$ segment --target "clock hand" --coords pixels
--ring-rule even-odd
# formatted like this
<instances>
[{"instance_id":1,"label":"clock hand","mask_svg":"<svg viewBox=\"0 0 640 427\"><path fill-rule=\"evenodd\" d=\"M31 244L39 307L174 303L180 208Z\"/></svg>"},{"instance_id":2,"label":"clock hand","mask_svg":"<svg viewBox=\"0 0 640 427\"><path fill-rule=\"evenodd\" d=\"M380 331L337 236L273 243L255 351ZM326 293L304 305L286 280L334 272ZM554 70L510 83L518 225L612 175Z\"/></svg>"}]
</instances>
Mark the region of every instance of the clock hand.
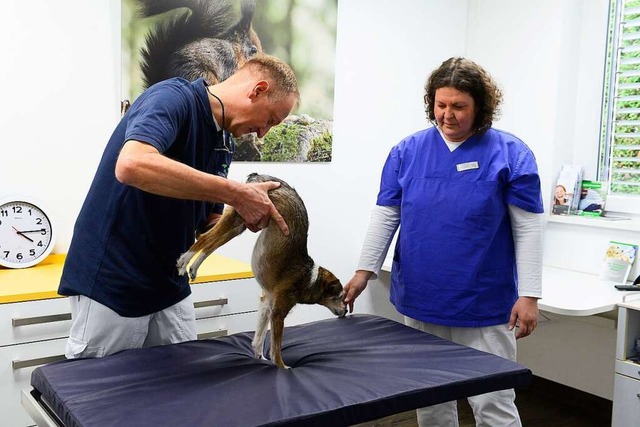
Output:
<instances>
[{"instance_id":1,"label":"clock hand","mask_svg":"<svg viewBox=\"0 0 640 427\"><path fill-rule=\"evenodd\" d=\"M33 244L34 240L27 236L23 234L24 233L18 230L13 226L12 227L16 232L16 233L20 235L26 239L32 242Z\"/></svg>"},{"instance_id":2,"label":"clock hand","mask_svg":"<svg viewBox=\"0 0 640 427\"><path fill-rule=\"evenodd\" d=\"M24 233L41 232L45 229L38 229L36 230L28 230L19 232L20 234Z\"/></svg>"}]
</instances>

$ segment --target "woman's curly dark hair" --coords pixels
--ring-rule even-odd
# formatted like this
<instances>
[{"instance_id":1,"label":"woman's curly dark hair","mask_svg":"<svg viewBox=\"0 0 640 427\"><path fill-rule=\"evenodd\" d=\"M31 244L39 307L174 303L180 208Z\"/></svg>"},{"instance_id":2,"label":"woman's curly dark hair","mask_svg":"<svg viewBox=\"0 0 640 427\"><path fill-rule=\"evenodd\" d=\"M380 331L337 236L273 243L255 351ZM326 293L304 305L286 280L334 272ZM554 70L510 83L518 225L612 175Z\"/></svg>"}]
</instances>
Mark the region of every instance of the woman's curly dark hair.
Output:
<instances>
[{"instance_id":1,"label":"woman's curly dark hair","mask_svg":"<svg viewBox=\"0 0 640 427\"><path fill-rule=\"evenodd\" d=\"M435 124L436 120L434 112L435 95L437 88L450 87L468 94L473 98L477 109L473 126L477 133L485 132L492 124L494 119L499 116L499 105L502 100L502 93L495 82L487 72L473 61L460 57L452 57L441 64L439 68L432 72L425 84L424 104L428 119Z\"/></svg>"}]
</instances>

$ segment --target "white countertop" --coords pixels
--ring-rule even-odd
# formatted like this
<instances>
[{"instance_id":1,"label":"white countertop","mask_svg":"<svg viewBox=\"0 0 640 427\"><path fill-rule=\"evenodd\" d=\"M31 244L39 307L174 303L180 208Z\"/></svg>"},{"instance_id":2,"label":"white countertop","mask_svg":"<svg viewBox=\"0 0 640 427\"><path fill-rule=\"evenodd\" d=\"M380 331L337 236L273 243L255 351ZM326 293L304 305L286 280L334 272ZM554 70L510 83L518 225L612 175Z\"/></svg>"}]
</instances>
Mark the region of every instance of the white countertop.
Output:
<instances>
[{"instance_id":1,"label":"white countertop","mask_svg":"<svg viewBox=\"0 0 640 427\"><path fill-rule=\"evenodd\" d=\"M615 310L619 304L635 301L640 301L640 291L620 291L614 288L614 283L603 281L596 275L548 266L544 266L542 279L543 287L543 297L539 301L540 310L568 316L589 316ZM391 272L391 260L384 262L382 270Z\"/></svg>"},{"instance_id":2,"label":"white countertop","mask_svg":"<svg viewBox=\"0 0 640 427\"><path fill-rule=\"evenodd\" d=\"M614 288L614 283L601 280L597 275L573 271L554 267L544 266L542 279L543 287L543 297L539 302L539 309L558 314L572 316L588 316L615 310L618 304L633 300L640 299L640 291L620 291Z\"/></svg>"}]
</instances>

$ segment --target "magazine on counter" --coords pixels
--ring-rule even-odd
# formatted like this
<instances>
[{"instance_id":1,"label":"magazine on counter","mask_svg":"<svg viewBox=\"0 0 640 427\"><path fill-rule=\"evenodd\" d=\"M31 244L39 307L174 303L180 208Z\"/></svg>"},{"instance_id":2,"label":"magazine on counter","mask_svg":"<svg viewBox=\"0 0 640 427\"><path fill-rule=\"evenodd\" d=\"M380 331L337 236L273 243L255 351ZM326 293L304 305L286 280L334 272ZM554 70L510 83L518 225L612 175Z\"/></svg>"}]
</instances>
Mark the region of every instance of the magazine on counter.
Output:
<instances>
[{"instance_id":1,"label":"magazine on counter","mask_svg":"<svg viewBox=\"0 0 640 427\"><path fill-rule=\"evenodd\" d=\"M631 270L636 258L638 249L638 245L634 244L610 241L605 254L605 258L601 271L600 278L604 280L624 284L627 282Z\"/></svg>"},{"instance_id":2,"label":"magazine on counter","mask_svg":"<svg viewBox=\"0 0 640 427\"><path fill-rule=\"evenodd\" d=\"M603 215L608 191L608 182L598 181L582 180L580 197L578 205L578 214L582 216L593 216L598 217Z\"/></svg>"},{"instance_id":3,"label":"magazine on counter","mask_svg":"<svg viewBox=\"0 0 640 427\"><path fill-rule=\"evenodd\" d=\"M573 214L577 213L579 206L580 196L582 188L582 179L584 171L582 165L564 164L561 169L556 184L552 206L552 214L563 215Z\"/></svg>"}]
</instances>

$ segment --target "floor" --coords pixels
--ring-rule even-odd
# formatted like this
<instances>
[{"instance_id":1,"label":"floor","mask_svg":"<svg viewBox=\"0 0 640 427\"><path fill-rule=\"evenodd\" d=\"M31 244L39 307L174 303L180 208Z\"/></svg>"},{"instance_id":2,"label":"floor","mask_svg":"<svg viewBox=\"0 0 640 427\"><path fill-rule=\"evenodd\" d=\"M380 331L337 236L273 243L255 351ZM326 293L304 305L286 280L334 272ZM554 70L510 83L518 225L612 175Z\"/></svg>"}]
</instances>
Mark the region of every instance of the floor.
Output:
<instances>
[{"instance_id":1,"label":"floor","mask_svg":"<svg viewBox=\"0 0 640 427\"><path fill-rule=\"evenodd\" d=\"M535 376L530 386L526 389L517 391L516 403L520 414L523 427L611 427L611 418L612 402ZM359 424L353 427L417 427L415 411L409 411L367 423ZM466 400L460 400L459 405L459 427L476 427L472 412Z\"/></svg>"}]
</instances>

